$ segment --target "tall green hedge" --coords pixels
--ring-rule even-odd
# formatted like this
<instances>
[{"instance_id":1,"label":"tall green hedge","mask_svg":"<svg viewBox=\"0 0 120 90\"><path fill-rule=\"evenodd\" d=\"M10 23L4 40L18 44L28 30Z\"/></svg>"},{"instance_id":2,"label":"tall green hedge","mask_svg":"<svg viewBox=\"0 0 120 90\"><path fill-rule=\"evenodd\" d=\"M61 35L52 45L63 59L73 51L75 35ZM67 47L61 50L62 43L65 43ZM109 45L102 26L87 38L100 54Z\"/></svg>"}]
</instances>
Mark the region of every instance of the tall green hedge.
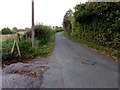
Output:
<instances>
[{"instance_id":1,"label":"tall green hedge","mask_svg":"<svg viewBox=\"0 0 120 90\"><path fill-rule=\"evenodd\" d=\"M43 45L49 42L51 38L54 33L52 28L51 27L46 25L39 24L34 26L35 30L35 37L39 42L40 45ZM31 36L31 31L27 33L30 38Z\"/></svg>"},{"instance_id":2,"label":"tall green hedge","mask_svg":"<svg viewBox=\"0 0 120 90\"><path fill-rule=\"evenodd\" d=\"M40 44L42 45L47 43L48 41L49 43L49 39L50 41L52 34L53 36L53 29L52 31L51 27L44 25L36 25L35 28L35 35L37 39L38 39Z\"/></svg>"},{"instance_id":3,"label":"tall green hedge","mask_svg":"<svg viewBox=\"0 0 120 90\"><path fill-rule=\"evenodd\" d=\"M82 39L92 42L96 43L103 46L113 48L119 50L120 50L120 2L88 2L84 4L79 4L75 6L75 12L71 14L73 14L74 15L69 15L72 13L67 13L70 11L67 11L66 15L64 17L63 25L65 29L68 34L76 37ZM73 18L75 19L70 19ZM74 25L73 23L74 21Z\"/></svg>"}]
</instances>

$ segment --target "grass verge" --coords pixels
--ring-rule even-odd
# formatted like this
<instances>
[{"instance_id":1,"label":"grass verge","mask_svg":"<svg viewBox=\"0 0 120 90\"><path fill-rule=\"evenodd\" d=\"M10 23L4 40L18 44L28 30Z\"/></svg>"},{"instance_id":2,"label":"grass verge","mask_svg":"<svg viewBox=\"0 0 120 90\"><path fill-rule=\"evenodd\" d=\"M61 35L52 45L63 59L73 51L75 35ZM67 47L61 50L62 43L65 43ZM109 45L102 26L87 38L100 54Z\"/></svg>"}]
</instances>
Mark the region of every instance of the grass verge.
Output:
<instances>
[{"instance_id":1,"label":"grass verge","mask_svg":"<svg viewBox=\"0 0 120 90\"><path fill-rule=\"evenodd\" d=\"M70 36L66 33L63 34L63 35L73 40L85 45L94 49L104 54L108 54L106 55L113 57L116 61L120 61L120 51L112 49L109 49L102 46L97 45L87 41L81 39L75 38L77 37Z\"/></svg>"},{"instance_id":2,"label":"grass verge","mask_svg":"<svg viewBox=\"0 0 120 90\"><path fill-rule=\"evenodd\" d=\"M42 45L40 45L39 40L37 40L35 41L35 45L34 49L31 45L31 39L29 40L23 41L23 43L21 42L19 42L19 44L22 56L25 57L29 58L30 57L34 57L40 55L46 55L52 52L53 48L54 48L55 40L55 36L53 36L55 35L51 36L51 38L46 44Z\"/></svg>"},{"instance_id":3,"label":"grass verge","mask_svg":"<svg viewBox=\"0 0 120 90\"><path fill-rule=\"evenodd\" d=\"M22 57L23 58L27 58L34 57L40 55L46 55L52 52L53 48L54 48L55 40L55 36L54 35L52 36L51 37L50 41L43 45L41 45L39 44L39 40L35 40L35 47L33 48L31 44L31 39L26 39L28 40L22 39L20 42L19 40L19 44L18 42L20 50ZM11 49L13 45L14 39L7 39L7 40L2 42L2 49L1 47L0 52L2 52L2 56L3 55L7 53L10 53L11 51ZM14 52L13 57L16 57L18 53L17 50L16 46Z\"/></svg>"}]
</instances>

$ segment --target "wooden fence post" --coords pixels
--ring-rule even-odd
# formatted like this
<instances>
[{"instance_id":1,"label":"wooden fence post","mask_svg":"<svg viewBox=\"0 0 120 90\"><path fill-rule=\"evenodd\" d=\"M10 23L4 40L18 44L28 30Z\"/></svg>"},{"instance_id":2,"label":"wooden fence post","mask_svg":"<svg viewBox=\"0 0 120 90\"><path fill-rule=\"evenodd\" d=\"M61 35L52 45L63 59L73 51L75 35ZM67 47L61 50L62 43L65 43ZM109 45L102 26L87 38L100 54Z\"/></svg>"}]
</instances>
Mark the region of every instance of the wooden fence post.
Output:
<instances>
[{"instance_id":1,"label":"wooden fence post","mask_svg":"<svg viewBox=\"0 0 120 90\"><path fill-rule=\"evenodd\" d=\"M15 41L14 39L14 43L12 47L11 54L13 53L15 47L15 43L16 44L19 56L21 57L20 49L18 44L19 38L20 40L20 35L18 33Z\"/></svg>"}]
</instances>

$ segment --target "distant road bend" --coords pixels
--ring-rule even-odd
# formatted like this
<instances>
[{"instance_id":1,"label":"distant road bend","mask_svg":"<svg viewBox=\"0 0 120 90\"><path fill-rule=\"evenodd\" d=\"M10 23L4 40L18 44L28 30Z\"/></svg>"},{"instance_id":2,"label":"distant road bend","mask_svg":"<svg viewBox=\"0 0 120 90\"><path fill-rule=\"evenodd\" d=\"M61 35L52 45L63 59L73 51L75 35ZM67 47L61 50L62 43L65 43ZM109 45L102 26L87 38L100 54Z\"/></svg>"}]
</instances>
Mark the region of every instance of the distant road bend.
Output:
<instances>
[{"instance_id":1,"label":"distant road bend","mask_svg":"<svg viewBox=\"0 0 120 90\"><path fill-rule=\"evenodd\" d=\"M118 88L118 63L116 62L111 58L107 56L103 55L92 49L80 44L73 41L69 39L62 35L62 32L56 34L56 43L55 48L52 54L46 57L38 57L32 61L34 61L35 62L29 65L27 64L18 64L9 66L3 69L3 75L2 80L3 78L3 84L1 85L5 88L30 88L75 88ZM35 71L40 70L40 66L42 62L47 63L47 66L50 69L48 69L44 72L42 82L41 82L39 78L31 77L23 75L15 74L7 74L8 71L19 70L31 70Z\"/></svg>"}]
</instances>

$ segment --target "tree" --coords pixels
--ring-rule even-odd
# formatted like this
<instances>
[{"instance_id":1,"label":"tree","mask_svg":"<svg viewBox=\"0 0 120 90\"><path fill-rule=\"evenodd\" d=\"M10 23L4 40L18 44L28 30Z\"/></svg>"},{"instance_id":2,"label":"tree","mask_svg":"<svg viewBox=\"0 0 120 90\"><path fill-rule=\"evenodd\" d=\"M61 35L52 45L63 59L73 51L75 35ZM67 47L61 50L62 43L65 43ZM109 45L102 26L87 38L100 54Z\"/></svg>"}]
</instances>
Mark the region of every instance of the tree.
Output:
<instances>
[{"instance_id":1,"label":"tree","mask_svg":"<svg viewBox=\"0 0 120 90\"><path fill-rule=\"evenodd\" d=\"M12 31L16 33L18 31L17 27L13 27Z\"/></svg>"},{"instance_id":2,"label":"tree","mask_svg":"<svg viewBox=\"0 0 120 90\"><path fill-rule=\"evenodd\" d=\"M4 28L1 30L2 34L13 34L14 32L13 33L11 29L7 27L8 28Z\"/></svg>"},{"instance_id":3,"label":"tree","mask_svg":"<svg viewBox=\"0 0 120 90\"><path fill-rule=\"evenodd\" d=\"M71 32L73 31L75 23L74 14L73 16L73 12L70 8L66 13L64 17L63 24L63 26L66 32L69 34L71 33L72 34Z\"/></svg>"},{"instance_id":4,"label":"tree","mask_svg":"<svg viewBox=\"0 0 120 90\"><path fill-rule=\"evenodd\" d=\"M30 30L30 28L26 27L25 30L26 31Z\"/></svg>"}]
</instances>

